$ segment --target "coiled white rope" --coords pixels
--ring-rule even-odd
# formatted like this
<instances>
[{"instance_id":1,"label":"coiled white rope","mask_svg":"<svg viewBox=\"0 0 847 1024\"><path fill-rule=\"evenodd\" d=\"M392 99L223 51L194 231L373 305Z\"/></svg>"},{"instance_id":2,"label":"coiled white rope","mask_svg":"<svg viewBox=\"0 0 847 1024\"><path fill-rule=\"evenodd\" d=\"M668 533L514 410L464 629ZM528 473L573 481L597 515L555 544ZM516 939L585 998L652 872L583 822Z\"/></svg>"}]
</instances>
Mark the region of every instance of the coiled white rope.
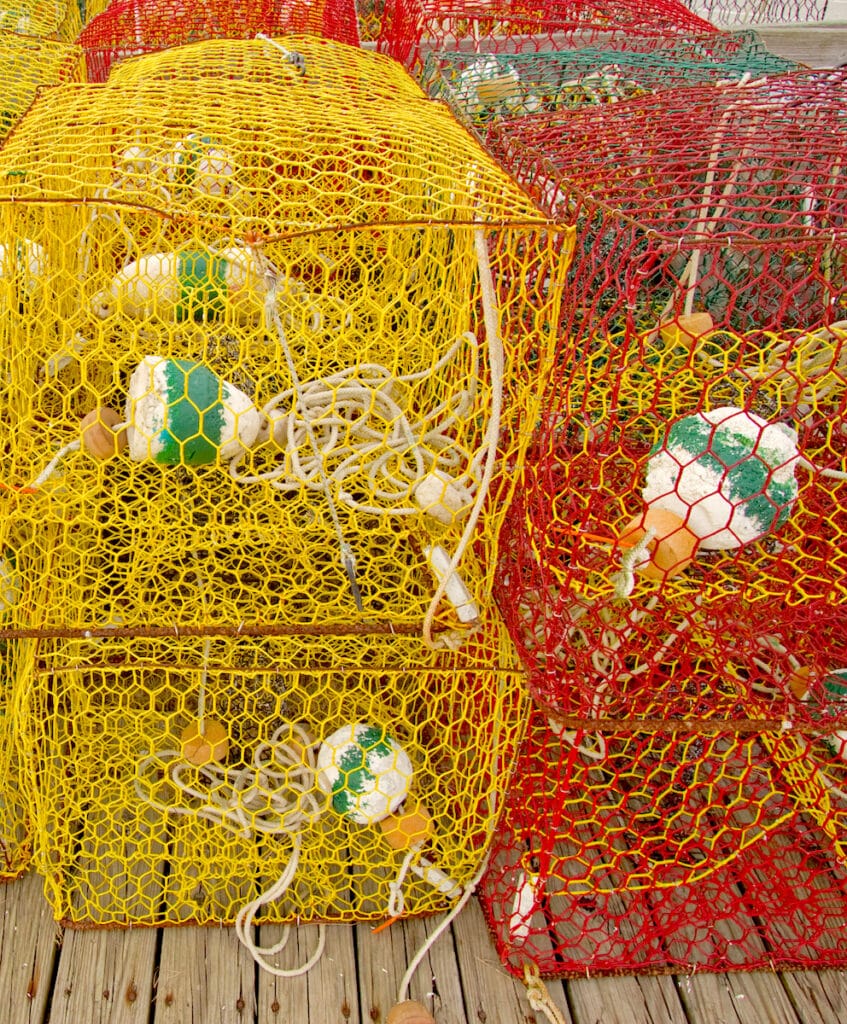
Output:
<instances>
[{"instance_id":1,"label":"coiled white rope","mask_svg":"<svg viewBox=\"0 0 847 1024\"><path fill-rule=\"evenodd\" d=\"M285 724L275 731L268 742L261 743L256 747L251 765L236 769L213 763L195 766L185 761L181 751L168 749L157 752L141 760L136 767L135 789L139 799L163 813L197 817L212 821L248 840L256 833L290 836L292 850L285 868L273 885L239 911L235 920L236 933L257 964L268 972L280 977L294 977L307 972L321 957L325 943L325 925L319 925L317 948L302 966L284 970L268 960L281 952L290 937L290 926L284 926L281 940L270 947L257 946L251 934L255 916L262 907L280 898L290 886L298 868L301 846L300 833L323 813L326 803L315 784L316 760L314 739L298 724ZM177 789L185 802L179 805L162 803L153 795L154 783L147 777L150 769L160 770L164 765L164 779Z\"/></svg>"},{"instance_id":2,"label":"coiled white rope","mask_svg":"<svg viewBox=\"0 0 847 1024\"><path fill-rule=\"evenodd\" d=\"M343 531L335 501L370 514L407 516L420 513L420 506L402 502L431 471L449 473L454 483L472 496L472 503L459 541L429 603L422 629L424 641L431 649L452 644L449 636L433 638L432 630L435 614L470 544L493 478L500 432L504 381L504 354L494 285L484 233L477 227L474 238L491 382L491 409L480 448L472 454L460 448L448 430L471 414L477 395L479 368L476 337L467 331L428 370L394 377L382 364L364 364L317 381L301 382L276 305L279 273L257 244L250 246L266 280L265 314L268 327L276 334L293 386L269 401L261 410L269 433L285 453L281 465L255 475L239 472L246 453L233 458L228 468L233 479L245 483L265 481L283 492L309 488L325 495L343 563L359 610L362 601L356 581L356 557ZM452 360L463 343L472 346L473 362L469 386L456 392L420 418L410 421L396 394L396 386L428 379ZM359 473L366 462L371 493L387 505L361 504L345 487L345 481ZM305 441L312 455L300 453Z\"/></svg>"}]
</instances>

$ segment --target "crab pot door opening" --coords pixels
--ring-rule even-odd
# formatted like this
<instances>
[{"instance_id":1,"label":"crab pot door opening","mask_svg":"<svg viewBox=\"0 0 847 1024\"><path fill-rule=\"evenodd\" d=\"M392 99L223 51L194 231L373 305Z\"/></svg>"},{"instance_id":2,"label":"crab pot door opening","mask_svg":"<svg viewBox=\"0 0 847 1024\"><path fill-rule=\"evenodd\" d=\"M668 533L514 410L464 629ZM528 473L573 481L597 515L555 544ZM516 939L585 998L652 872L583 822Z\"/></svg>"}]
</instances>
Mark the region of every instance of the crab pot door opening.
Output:
<instances>
[{"instance_id":1,"label":"crab pot door opening","mask_svg":"<svg viewBox=\"0 0 847 1024\"><path fill-rule=\"evenodd\" d=\"M517 977L534 965L544 977L680 973L844 967L843 925L847 909L847 870L839 835L847 805L841 796L838 811L825 807L829 797L806 768L792 779L779 765L795 759L797 742L791 734L746 732L729 722L697 723L697 694L691 690L684 702L682 694L655 695L657 712L669 697L681 714L680 720L636 718L605 724L587 714L565 726L537 713L517 761L515 775L478 894L501 961ZM810 818L796 797L800 786L818 787L818 818Z\"/></svg>"},{"instance_id":2,"label":"crab pot door opening","mask_svg":"<svg viewBox=\"0 0 847 1024\"><path fill-rule=\"evenodd\" d=\"M331 0L306 4L290 0L281 3L209 0L194 0L190 4L177 0L116 0L91 20L80 33L77 41L86 53L89 82L104 82L108 77L112 66L125 58L167 50L203 40L232 38L250 40L258 34L274 37L300 33L332 39L354 46L360 45L354 0Z\"/></svg>"},{"instance_id":3,"label":"crab pot door opening","mask_svg":"<svg viewBox=\"0 0 847 1024\"><path fill-rule=\"evenodd\" d=\"M312 635L247 636L233 632L170 636L83 635L39 641L35 669L21 693L22 740L35 743L40 755L28 764L36 794L38 863L57 917L68 922L113 925L233 922L242 908L291 868L291 883L258 917L261 922L380 920L394 913L409 915L447 909L478 870L504 797L508 770L527 709L521 674L504 631L492 631L466 651L422 654L415 639L382 632L348 637L342 657L328 656L323 639ZM426 825L404 840L390 822L413 810Z\"/></svg>"},{"instance_id":4,"label":"crab pot door opening","mask_svg":"<svg viewBox=\"0 0 847 1024\"><path fill-rule=\"evenodd\" d=\"M428 53L448 51L495 53L536 52L588 44L611 37L666 37L673 34L695 36L718 32L713 25L676 0L606 0L587 8L575 0L545 0L536 4L513 0L505 3L485 4L467 1L446 4L439 0L386 0L377 49L399 61L416 74L420 74Z\"/></svg>"}]
</instances>

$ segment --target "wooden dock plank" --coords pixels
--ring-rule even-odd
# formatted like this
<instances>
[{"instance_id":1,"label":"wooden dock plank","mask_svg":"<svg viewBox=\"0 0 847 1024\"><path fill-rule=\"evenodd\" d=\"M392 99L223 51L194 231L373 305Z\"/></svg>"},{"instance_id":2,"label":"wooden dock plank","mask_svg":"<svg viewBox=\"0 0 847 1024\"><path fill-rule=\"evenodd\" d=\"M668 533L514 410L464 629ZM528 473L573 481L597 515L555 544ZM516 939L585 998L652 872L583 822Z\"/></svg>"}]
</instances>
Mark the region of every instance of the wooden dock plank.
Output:
<instances>
[{"instance_id":1,"label":"wooden dock plank","mask_svg":"<svg viewBox=\"0 0 847 1024\"><path fill-rule=\"evenodd\" d=\"M232 928L186 926L163 928L157 979L154 992L155 1006L153 1024L187 1024L192 1021L204 1024L244 1024L255 1019L256 1007L255 975L253 960L241 944ZM74 1024L81 1024L80 1018Z\"/></svg>"},{"instance_id":2,"label":"wooden dock plank","mask_svg":"<svg viewBox=\"0 0 847 1024\"><path fill-rule=\"evenodd\" d=\"M456 960L459 966L468 1022L472 1024L479 1022L514 1022L518 1024L529 1024L536 1019L528 1001L524 985L502 967L488 932L482 910L476 900L471 900L453 923ZM563 982L552 981L546 983L547 992L567 1022L572 1020L568 1007Z\"/></svg>"},{"instance_id":3,"label":"wooden dock plank","mask_svg":"<svg viewBox=\"0 0 847 1024\"><path fill-rule=\"evenodd\" d=\"M257 1001L259 1021L269 1024L294 1024L303 1019L304 1011L308 1012L309 1001L308 980L305 974L294 977L280 978L261 970L258 977ZM292 926L286 945L273 962L281 968L291 971L306 963L317 945L317 925L305 925L298 928ZM279 925L264 925L259 930L259 941L262 946L270 947L282 940L284 928Z\"/></svg>"},{"instance_id":4,"label":"wooden dock plank","mask_svg":"<svg viewBox=\"0 0 847 1024\"><path fill-rule=\"evenodd\" d=\"M462 988L461 967L457 959L457 953L450 927L436 939L411 978L407 998L415 1000L428 1007L439 1024L476 1024L477 1020L465 1006ZM405 956L395 967L399 982L414 957L442 923L445 915L440 914L429 917L405 920L402 924L406 951Z\"/></svg>"},{"instance_id":5,"label":"wooden dock plank","mask_svg":"<svg viewBox=\"0 0 847 1024\"><path fill-rule=\"evenodd\" d=\"M798 1019L804 1024L842 1024L847 1018L847 978L841 971L830 971L814 972L786 972L780 976L789 999L795 1009Z\"/></svg>"},{"instance_id":6,"label":"wooden dock plank","mask_svg":"<svg viewBox=\"0 0 847 1024\"><path fill-rule=\"evenodd\" d=\"M690 1022L722 1021L726 1024L760 1024L763 1020L771 1024L808 1024L796 1015L778 975L765 972L739 972L720 975L699 974L680 979L679 992Z\"/></svg>"},{"instance_id":7,"label":"wooden dock plank","mask_svg":"<svg viewBox=\"0 0 847 1024\"><path fill-rule=\"evenodd\" d=\"M671 976L630 976L577 979L570 980L566 986L575 1024L594 1024L599 1021L603 1024L687 1024L714 1024L720 1017L705 1017L696 1022L686 1015Z\"/></svg>"},{"instance_id":8,"label":"wooden dock plank","mask_svg":"<svg viewBox=\"0 0 847 1024\"><path fill-rule=\"evenodd\" d=\"M353 928L346 925L327 925L326 947L320 960L307 975L309 1019L330 1024L353 1024L363 1019L359 1006L355 949Z\"/></svg>"},{"instance_id":9,"label":"wooden dock plank","mask_svg":"<svg viewBox=\"0 0 847 1024\"><path fill-rule=\"evenodd\" d=\"M44 1018L51 990L53 969L58 950L57 942L61 933L53 920L51 911L43 895L43 880L34 873L29 873L17 880L0 885L0 1019L8 1024L39 1024Z\"/></svg>"},{"instance_id":10,"label":"wooden dock plank","mask_svg":"<svg viewBox=\"0 0 847 1024\"><path fill-rule=\"evenodd\" d=\"M300 1024L304 1021L319 1021L323 1024L358 1024L369 1019L360 1014L354 929L349 925L330 924L326 926L326 944L322 957L308 973L288 978L279 978L265 971L259 971L257 988L258 996L259 1020L271 1024ZM298 927L291 926L288 942L272 963L285 970L297 969L306 963L317 947L319 925L309 924ZM259 941L265 948L281 940L283 925L263 925L259 930Z\"/></svg>"},{"instance_id":11,"label":"wooden dock plank","mask_svg":"<svg viewBox=\"0 0 847 1024\"><path fill-rule=\"evenodd\" d=\"M152 996L156 940L156 933L152 930L83 930L65 929L50 1013L50 1024L147 1024Z\"/></svg>"}]
</instances>

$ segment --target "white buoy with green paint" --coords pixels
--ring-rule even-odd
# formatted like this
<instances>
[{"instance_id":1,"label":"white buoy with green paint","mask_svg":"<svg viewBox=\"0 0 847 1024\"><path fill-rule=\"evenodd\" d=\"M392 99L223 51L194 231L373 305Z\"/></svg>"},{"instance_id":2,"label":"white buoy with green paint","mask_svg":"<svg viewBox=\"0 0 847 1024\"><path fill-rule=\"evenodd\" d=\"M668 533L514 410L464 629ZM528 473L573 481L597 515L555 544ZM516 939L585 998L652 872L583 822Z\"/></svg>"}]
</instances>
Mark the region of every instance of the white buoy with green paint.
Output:
<instances>
[{"instance_id":1,"label":"white buoy with green paint","mask_svg":"<svg viewBox=\"0 0 847 1024\"><path fill-rule=\"evenodd\" d=\"M382 725L356 723L342 726L323 741L318 752L316 763L318 785L331 799L332 805L337 813L359 824L375 824L396 810L407 797L413 776L413 768L408 755Z\"/></svg>"},{"instance_id":2,"label":"white buoy with green paint","mask_svg":"<svg viewBox=\"0 0 847 1024\"><path fill-rule=\"evenodd\" d=\"M739 407L723 407L686 416L672 423L650 455L642 497L647 506L675 513L699 540L699 546L708 549L730 549L748 544L780 528L788 519L799 492L794 472L799 456L796 431L783 423L771 423Z\"/></svg>"},{"instance_id":3,"label":"white buoy with green paint","mask_svg":"<svg viewBox=\"0 0 847 1024\"><path fill-rule=\"evenodd\" d=\"M232 459L245 452L257 441L262 417L249 397L235 386L223 380L201 363L152 355L145 357L133 373L129 383L125 415L130 458L136 461L151 460L159 464L199 466Z\"/></svg>"}]
</instances>

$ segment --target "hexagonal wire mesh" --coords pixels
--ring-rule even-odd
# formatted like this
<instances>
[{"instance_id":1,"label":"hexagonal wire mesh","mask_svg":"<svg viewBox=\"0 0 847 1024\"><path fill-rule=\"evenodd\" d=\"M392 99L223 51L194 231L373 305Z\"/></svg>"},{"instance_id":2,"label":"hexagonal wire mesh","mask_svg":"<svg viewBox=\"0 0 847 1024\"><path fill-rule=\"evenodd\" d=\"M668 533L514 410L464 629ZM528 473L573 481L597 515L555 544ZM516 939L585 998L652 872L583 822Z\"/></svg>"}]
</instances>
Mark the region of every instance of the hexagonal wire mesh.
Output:
<instances>
[{"instance_id":1,"label":"hexagonal wire mesh","mask_svg":"<svg viewBox=\"0 0 847 1024\"><path fill-rule=\"evenodd\" d=\"M398 60L418 76L429 52L459 51L505 53L546 51L596 43L601 40L623 36L665 37L671 34L701 36L717 31L709 22L697 16L676 0L604 0L600 3L583 0L512 0L508 2L481 4L471 0L449 3L438 0L387 0L377 48Z\"/></svg>"},{"instance_id":2,"label":"hexagonal wire mesh","mask_svg":"<svg viewBox=\"0 0 847 1024\"><path fill-rule=\"evenodd\" d=\"M799 24L823 21L827 15L828 0L689 0L686 4L692 11L718 26L730 26L760 24Z\"/></svg>"},{"instance_id":3,"label":"hexagonal wire mesh","mask_svg":"<svg viewBox=\"0 0 847 1024\"><path fill-rule=\"evenodd\" d=\"M85 50L89 82L105 82L112 64L121 59L213 38L253 39L257 34L276 36L294 33L322 36L353 45L359 44L358 25L354 0L330 0L314 3L303 0L286 0L282 4L266 0L256 3L249 0L191 0L115 0L101 13L92 19L79 34L77 42Z\"/></svg>"},{"instance_id":4,"label":"hexagonal wire mesh","mask_svg":"<svg viewBox=\"0 0 847 1024\"><path fill-rule=\"evenodd\" d=\"M0 115L0 143L3 140L34 99L37 89L42 86L74 81L84 81L84 65L81 52L78 47L64 43L20 35L13 32L0 31L0 77L4 83L4 93Z\"/></svg>"},{"instance_id":5,"label":"hexagonal wire mesh","mask_svg":"<svg viewBox=\"0 0 847 1024\"><path fill-rule=\"evenodd\" d=\"M762 836L750 858L773 857L775 884L789 884L795 864L800 892L817 900L789 926L781 916L762 947L750 931L741 960L759 966L779 947L780 962L840 959L826 905L844 906L843 817L846 810L844 669L847 665L845 448L847 192L843 176L847 76L843 73L800 72L737 85L695 85L580 111L534 115L494 125L490 144L539 202L578 227L577 246L565 291L562 339L539 440L501 538L496 597L530 671L531 690L567 743L542 738L531 757L535 779L564 772L568 789L549 793L549 808L527 825L536 804L524 779L510 797L525 824L501 843L514 864L528 840L563 844L533 896L515 881L490 880L492 921L503 918L503 900L550 900L544 925L554 931L553 943L507 954L539 956L545 970L572 969L600 934L579 903L588 890L644 888L650 896L591 963L602 970L654 969L658 960L727 969L734 960L710 931L699 949L693 932L678 955L652 946L682 939L656 923L668 905L690 915L701 900L710 902L689 926L716 927L710 905L720 902L721 929L734 928L739 883L751 894L743 914L758 919L774 910L768 884L749 880L750 864L723 873L725 851L744 851L743 834L715 846L706 818L729 799L719 788L691 800L679 778L681 753L709 781L754 758L768 779L745 777L738 789L742 826L752 818ZM657 828L666 853L616 864L613 883L588 877L588 885L563 881L610 845L609 815L622 813L610 774L638 794L640 805L616 819L622 851L646 850ZM676 820L709 884L695 891L678 873L686 853L667 831ZM665 721L681 718L671 751ZM575 818L567 801L589 793ZM764 837L766 823L780 828L774 843ZM575 820L586 826L577 841L568 830Z\"/></svg>"},{"instance_id":6,"label":"hexagonal wire mesh","mask_svg":"<svg viewBox=\"0 0 847 1024\"><path fill-rule=\"evenodd\" d=\"M293 71L284 86L200 78L57 87L34 105L0 156L0 223L22 254L5 286L3 402L9 427L3 539L22 584L2 634L24 650L14 689L19 742L40 752L25 776L36 810L38 857L59 914L81 921L232 920L237 907L284 862L293 867L293 889L266 913L273 919L380 917L399 896L388 884L407 874L406 913L446 904L478 868L521 719L521 675L490 598L497 534L546 374L572 232L547 221L439 105L410 98L351 106L346 94ZM328 811L315 759L327 738L346 723L391 730L432 820L398 853L373 845L373 829ZM350 863L370 897L348 895ZM391 744L387 777L403 758Z\"/></svg>"},{"instance_id":7,"label":"hexagonal wire mesh","mask_svg":"<svg viewBox=\"0 0 847 1024\"><path fill-rule=\"evenodd\" d=\"M794 62L770 53L753 31L692 36L641 37L621 36L596 46L542 53L488 54L457 52L430 52L420 79L430 96L446 102L456 117L484 143L493 124L531 114L549 113L617 102L637 96L696 83L775 74L798 69Z\"/></svg>"},{"instance_id":8,"label":"hexagonal wire mesh","mask_svg":"<svg viewBox=\"0 0 847 1024\"><path fill-rule=\"evenodd\" d=\"M67 43L73 42L81 27L80 11L76 0L20 0L7 9L0 10L0 30Z\"/></svg>"},{"instance_id":9,"label":"hexagonal wire mesh","mask_svg":"<svg viewBox=\"0 0 847 1024\"><path fill-rule=\"evenodd\" d=\"M804 741L776 732L753 734L726 730L719 720L712 731L672 730L660 687L654 705L662 721L564 735L537 713L521 754L485 874L478 893L503 965L517 976L532 968L547 977L583 977L601 974L844 968L843 924L847 910L847 879L843 843L844 813L808 771ZM709 648L702 648L702 684L711 696L720 684L711 672ZM713 714L712 707L691 690L687 712ZM798 796L806 786L822 814L809 816ZM732 701L731 687L723 687L723 696Z\"/></svg>"},{"instance_id":10,"label":"hexagonal wire mesh","mask_svg":"<svg viewBox=\"0 0 847 1024\"><path fill-rule=\"evenodd\" d=\"M204 41L176 47L150 55L125 58L112 67L109 80L115 87L143 81L195 80L218 77L220 67L226 67L230 77L275 89L289 87L301 91L343 93L356 103L383 98L394 101L404 97L423 99L425 95L420 87L399 64L387 57L336 41L315 36L290 34L285 37L247 40L221 39Z\"/></svg>"}]
</instances>

